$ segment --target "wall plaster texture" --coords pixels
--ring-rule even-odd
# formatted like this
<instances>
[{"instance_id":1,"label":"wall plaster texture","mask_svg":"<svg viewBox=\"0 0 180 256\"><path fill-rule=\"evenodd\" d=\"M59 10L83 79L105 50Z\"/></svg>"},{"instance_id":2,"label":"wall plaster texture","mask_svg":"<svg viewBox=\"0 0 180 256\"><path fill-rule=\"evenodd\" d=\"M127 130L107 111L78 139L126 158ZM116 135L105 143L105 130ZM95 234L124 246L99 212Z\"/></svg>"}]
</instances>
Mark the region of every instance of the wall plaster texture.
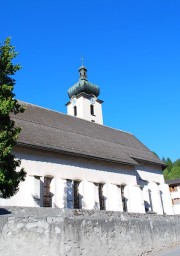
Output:
<instances>
[{"instance_id":1,"label":"wall plaster texture","mask_svg":"<svg viewBox=\"0 0 180 256\"><path fill-rule=\"evenodd\" d=\"M116 212L73 210L66 210L54 208L39 208L7 207L0 209L0 255L6 256L10 256L14 255L19 256L30 256L34 255L43 256L86 256L128 256L145 255L171 246L180 242L180 216L164 216L149 214L132 214Z\"/></svg>"},{"instance_id":2,"label":"wall plaster texture","mask_svg":"<svg viewBox=\"0 0 180 256\"><path fill-rule=\"evenodd\" d=\"M162 204L163 201L164 212L169 215L173 215L171 200L168 185L164 183L162 172L157 166L151 165L142 165L135 168L134 166L128 166L120 164L100 161L78 157L57 153L46 152L33 149L29 149L18 147L16 147L15 154L21 161L22 167L24 167L27 173L26 180L20 184L18 193L9 199L0 198L0 206L15 206L38 207L43 206L43 191L44 177L49 176L53 178L51 184L50 190L52 195L52 207L67 208L67 179L80 181L79 190L82 197L82 208L88 210L99 208L98 192L95 184L100 183L104 183L103 192L106 199L106 210L113 211L123 211L120 186L125 184L124 195L126 199L128 213L129 212L145 213L144 201L147 205L151 205L149 193L151 189L152 205L151 210L159 214L163 214ZM160 192L162 192L162 202L161 201ZM142 192L140 186L144 187Z\"/></svg>"},{"instance_id":3,"label":"wall plaster texture","mask_svg":"<svg viewBox=\"0 0 180 256\"><path fill-rule=\"evenodd\" d=\"M77 117L80 118L90 121L92 121L92 120L97 123L102 124L103 124L102 106L99 102L95 100L94 107L94 115L91 115L90 109L91 101L91 100L86 98L82 96L80 97L78 97L76 101L77 113ZM71 102L67 107L67 114L73 116L74 116L74 106Z\"/></svg>"}]
</instances>

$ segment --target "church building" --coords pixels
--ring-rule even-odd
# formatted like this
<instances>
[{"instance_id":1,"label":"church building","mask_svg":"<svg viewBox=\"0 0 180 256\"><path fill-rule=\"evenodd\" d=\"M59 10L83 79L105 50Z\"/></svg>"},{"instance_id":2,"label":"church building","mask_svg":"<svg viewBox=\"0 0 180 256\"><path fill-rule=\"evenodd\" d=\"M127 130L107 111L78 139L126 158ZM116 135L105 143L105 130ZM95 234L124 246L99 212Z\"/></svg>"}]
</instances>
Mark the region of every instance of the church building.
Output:
<instances>
[{"instance_id":1,"label":"church building","mask_svg":"<svg viewBox=\"0 0 180 256\"><path fill-rule=\"evenodd\" d=\"M48 109L28 103L20 102L25 108L25 112L12 117L18 126L22 128L18 141L18 143L13 152L17 158L21 160L21 165L27 173L26 180L20 183L19 192L10 199L0 199L0 206L50 207L78 209L89 209L141 213L173 214L171 200L168 186L164 181L162 171L165 166L161 160L132 134L130 133L111 128L103 125L102 100L99 99L100 91L99 87L89 82L87 78L87 69L83 64L79 69L79 81L68 89L69 102L66 104L67 108L67 115Z\"/></svg>"}]
</instances>

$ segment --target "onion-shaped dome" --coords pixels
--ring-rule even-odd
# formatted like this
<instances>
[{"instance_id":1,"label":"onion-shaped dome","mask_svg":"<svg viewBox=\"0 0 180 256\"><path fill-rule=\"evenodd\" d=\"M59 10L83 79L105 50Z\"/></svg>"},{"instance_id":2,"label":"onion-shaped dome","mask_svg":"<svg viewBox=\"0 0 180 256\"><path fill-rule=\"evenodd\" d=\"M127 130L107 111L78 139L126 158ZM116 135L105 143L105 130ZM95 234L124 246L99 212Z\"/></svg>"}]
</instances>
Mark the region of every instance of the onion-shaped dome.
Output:
<instances>
[{"instance_id":1,"label":"onion-shaped dome","mask_svg":"<svg viewBox=\"0 0 180 256\"><path fill-rule=\"evenodd\" d=\"M92 94L98 97L100 93L100 90L98 86L91 83L87 80L87 73L86 75L87 70L85 66L82 65L79 69L80 75L79 81L74 85L68 89L68 94L69 98L70 98L84 92L84 93L88 94Z\"/></svg>"},{"instance_id":2,"label":"onion-shaped dome","mask_svg":"<svg viewBox=\"0 0 180 256\"><path fill-rule=\"evenodd\" d=\"M79 82L78 82L74 85L68 89L68 95L70 99L73 96L75 96L83 92L87 94L92 94L96 96L97 97L99 96L100 92L100 91L99 87L85 80L79 80Z\"/></svg>"}]
</instances>

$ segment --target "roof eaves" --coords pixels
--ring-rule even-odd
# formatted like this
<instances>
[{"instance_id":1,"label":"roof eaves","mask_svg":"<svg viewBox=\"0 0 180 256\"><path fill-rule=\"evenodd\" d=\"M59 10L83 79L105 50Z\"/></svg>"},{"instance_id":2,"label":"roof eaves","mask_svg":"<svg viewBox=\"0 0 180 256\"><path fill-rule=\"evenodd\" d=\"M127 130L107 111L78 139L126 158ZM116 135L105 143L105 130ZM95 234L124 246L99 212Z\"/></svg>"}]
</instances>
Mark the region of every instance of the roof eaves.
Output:
<instances>
[{"instance_id":1,"label":"roof eaves","mask_svg":"<svg viewBox=\"0 0 180 256\"><path fill-rule=\"evenodd\" d=\"M145 163L146 162L147 163L159 165L162 167L162 172L165 168L166 170L166 166L163 162L161 163L162 162L158 162L151 160L141 159L133 156L132 158L132 156L130 157L136 161L140 161Z\"/></svg>"},{"instance_id":2,"label":"roof eaves","mask_svg":"<svg viewBox=\"0 0 180 256\"><path fill-rule=\"evenodd\" d=\"M176 179L170 180L166 180L165 182L166 184L171 185L175 185L180 184L180 178Z\"/></svg>"},{"instance_id":3,"label":"roof eaves","mask_svg":"<svg viewBox=\"0 0 180 256\"><path fill-rule=\"evenodd\" d=\"M96 156L89 155L81 153L73 152L69 150L65 150L54 148L48 146L48 148L46 145L42 146L40 145L36 145L28 143L18 141L17 145L29 148L40 149L40 150L54 152L59 153L63 153L67 155L72 155L76 156L83 157L91 159L103 160L103 161L116 163L123 164L131 166L139 165L140 164L133 159L132 158L132 162L129 162L121 160L105 158Z\"/></svg>"}]
</instances>

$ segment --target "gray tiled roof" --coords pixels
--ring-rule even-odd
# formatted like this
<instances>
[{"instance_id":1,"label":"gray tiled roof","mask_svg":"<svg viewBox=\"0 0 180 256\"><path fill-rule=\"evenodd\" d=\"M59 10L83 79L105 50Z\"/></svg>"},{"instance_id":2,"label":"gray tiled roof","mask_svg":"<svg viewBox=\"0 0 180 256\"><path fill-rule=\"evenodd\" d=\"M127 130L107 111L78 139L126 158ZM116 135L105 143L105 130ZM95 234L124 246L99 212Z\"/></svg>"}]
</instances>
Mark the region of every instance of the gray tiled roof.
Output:
<instances>
[{"instance_id":1,"label":"gray tiled roof","mask_svg":"<svg viewBox=\"0 0 180 256\"><path fill-rule=\"evenodd\" d=\"M166 182L165 183L171 186L175 185L179 185L180 183L180 178L177 179L169 180L164 181Z\"/></svg>"},{"instance_id":2,"label":"gray tiled roof","mask_svg":"<svg viewBox=\"0 0 180 256\"><path fill-rule=\"evenodd\" d=\"M87 121L60 113L27 103L21 102L25 106L26 110L23 114L19 114L15 116L16 125L22 127L22 130L17 143L27 146L42 148L46 150L59 151L61 152L75 154L88 157L102 159L108 161L122 162L127 164L136 165L138 160L142 160L162 165L161 160L157 157L132 134Z\"/></svg>"}]
</instances>

